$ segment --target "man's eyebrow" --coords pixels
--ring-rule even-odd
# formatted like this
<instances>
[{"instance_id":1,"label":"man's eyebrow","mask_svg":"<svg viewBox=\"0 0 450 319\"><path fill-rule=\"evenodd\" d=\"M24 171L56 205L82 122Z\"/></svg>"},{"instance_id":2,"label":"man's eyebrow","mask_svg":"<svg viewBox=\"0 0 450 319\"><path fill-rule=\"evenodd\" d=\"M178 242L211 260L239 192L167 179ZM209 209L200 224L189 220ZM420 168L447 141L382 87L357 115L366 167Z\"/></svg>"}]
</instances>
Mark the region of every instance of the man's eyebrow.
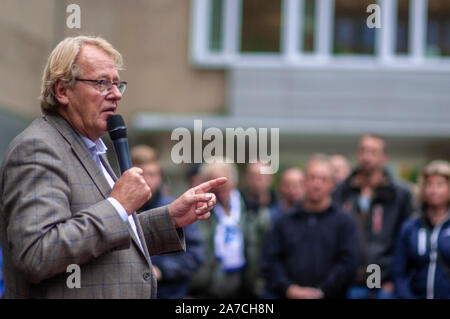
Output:
<instances>
[{"instance_id":1,"label":"man's eyebrow","mask_svg":"<svg viewBox=\"0 0 450 319\"><path fill-rule=\"evenodd\" d=\"M98 78L107 79L111 78L110 77L109 74L105 73L100 73L98 76ZM120 76L115 77L114 75L113 80L114 81L120 81Z\"/></svg>"}]
</instances>

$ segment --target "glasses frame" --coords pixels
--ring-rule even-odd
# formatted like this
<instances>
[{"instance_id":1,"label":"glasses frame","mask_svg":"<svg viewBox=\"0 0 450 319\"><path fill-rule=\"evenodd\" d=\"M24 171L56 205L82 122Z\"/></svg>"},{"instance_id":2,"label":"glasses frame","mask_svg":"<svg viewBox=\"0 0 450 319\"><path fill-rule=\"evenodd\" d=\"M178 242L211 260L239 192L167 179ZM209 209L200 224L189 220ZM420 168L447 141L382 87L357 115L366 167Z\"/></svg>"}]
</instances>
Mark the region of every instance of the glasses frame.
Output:
<instances>
[{"instance_id":1,"label":"glasses frame","mask_svg":"<svg viewBox=\"0 0 450 319\"><path fill-rule=\"evenodd\" d=\"M123 95L126 89L128 83L125 81L112 82L112 81L106 79L98 80L89 79L75 78L76 81L87 82L96 83L97 86L99 91L103 94L111 90L113 85L115 85L121 94ZM104 90L99 89L103 86L105 86ZM122 90L120 87L121 85L123 88Z\"/></svg>"}]
</instances>

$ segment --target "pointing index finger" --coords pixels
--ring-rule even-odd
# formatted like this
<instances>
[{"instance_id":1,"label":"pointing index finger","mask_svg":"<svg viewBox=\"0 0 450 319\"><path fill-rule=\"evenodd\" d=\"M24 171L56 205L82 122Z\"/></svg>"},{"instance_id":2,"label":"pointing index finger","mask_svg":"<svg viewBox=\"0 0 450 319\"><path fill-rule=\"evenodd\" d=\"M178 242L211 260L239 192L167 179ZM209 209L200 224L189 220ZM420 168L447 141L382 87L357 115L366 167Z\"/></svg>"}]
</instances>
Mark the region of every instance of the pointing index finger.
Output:
<instances>
[{"instance_id":1,"label":"pointing index finger","mask_svg":"<svg viewBox=\"0 0 450 319\"><path fill-rule=\"evenodd\" d=\"M225 183L228 179L225 177L220 177L203 183L199 185L194 188L195 192L195 193L200 192L207 192L213 188L221 185Z\"/></svg>"}]
</instances>

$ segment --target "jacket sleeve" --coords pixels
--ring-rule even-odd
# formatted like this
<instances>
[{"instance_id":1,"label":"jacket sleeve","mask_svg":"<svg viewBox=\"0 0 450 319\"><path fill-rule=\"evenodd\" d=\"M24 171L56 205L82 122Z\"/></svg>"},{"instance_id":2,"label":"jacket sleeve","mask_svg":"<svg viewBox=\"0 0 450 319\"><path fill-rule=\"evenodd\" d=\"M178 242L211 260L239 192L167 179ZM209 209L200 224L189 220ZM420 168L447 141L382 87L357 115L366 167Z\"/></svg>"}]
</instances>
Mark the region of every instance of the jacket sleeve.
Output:
<instances>
[{"instance_id":1,"label":"jacket sleeve","mask_svg":"<svg viewBox=\"0 0 450 319\"><path fill-rule=\"evenodd\" d=\"M355 278L358 265L359 265L361 253L359 234L357 227L353 219L349 216L341 212L342 216L339 232L338 239L339 244L334 263L327 273L328 274L319 286L319 288L323 291L326 298L332 298L342 295Z\"/></svg>"},{"instance_id":2,"label":"jacket sleeve","mask_svg":"<svg viewBox=\"0 0 450 319\"><path fill-rule=\"evenodd\" d=\"M283 227L283 220L279 219L270 233L266 237L263 251L262 252L261 269L262 273L266 280L268 289L277 294L282 298L286 297L286 293L289 286L294 283L289 277L283 264L283 260L288 252L286 252L284 243L283 242L283 235L282 231Z\"/></svg>"},{"instance_id":3,"label":"jacket sleeve","mask_svg":"<svg viewBox=\"0 0 450 319\"><path fill-rule=\"evenodd\" d=\"M408 272L409 267L408 254L408 248L409 244L408 237L411 231L411 221L405 221L402 225L399 237L398 238L393 261L392 270L392 274L394 282L395 290L398 297L404 299L415 299L417 298L414 294L411 288L411 280L410 276Z\"/></svg>"},{"instance_id":4,"label":"jacket sleeve","mask_svg":"<svg viewBox=\"0 0 450 319\"><path fill-rule=\"evenodd\" d=\"M203 241L199 232L197 222L184 228L186 244L186 253L157 256L152 257L152 263L160 269L162 273L162 281L175 281L190 278L194 272L198 270L201 265L206 261L206 253Z\"/></svg>"},{"instance_id":5,"label":"jacket sleeve","mask_svg":"<svg viewBox=\"0 0 450 319\"><path fill-rule=\"evenodd\" d=\"M143 212L137 215L143 231L144 236L150 255L154 255L181 252L185 251L186 246L183 228L175 228L169 213L167 205Z\"/></svg>"},{"instance_id":6,"label":"jacket sleeve","mask_svg":"<svg viewBox=\"0 0 450 319\"><path fill-rule=\"evenodd\" d=\"M3 213L2 220L6 229L6 239L10 249L13 263L23 274L27 280L33 283L38 283L57 274L64 272L69 264L83 264L111 249L126 248L130 246L130 235L126 225L108 200L103 200L85 209L73 213L70 208L71 196L71 191L62 154L58 154L47 142L40 139L32 138L14 146L5 160L3 168L1 200Z\"/></svg>"}]
</instances>

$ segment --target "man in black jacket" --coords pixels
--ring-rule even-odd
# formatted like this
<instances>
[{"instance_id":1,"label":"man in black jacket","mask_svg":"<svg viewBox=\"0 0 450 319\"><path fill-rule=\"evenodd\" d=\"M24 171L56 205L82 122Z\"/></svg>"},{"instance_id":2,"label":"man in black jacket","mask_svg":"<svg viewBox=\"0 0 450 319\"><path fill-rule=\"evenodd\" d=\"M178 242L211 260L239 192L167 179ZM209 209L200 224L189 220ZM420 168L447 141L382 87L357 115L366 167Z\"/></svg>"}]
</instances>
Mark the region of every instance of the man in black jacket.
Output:
<instances>
[{"instance_id":1,"label":"man in black jacket","mask_svg":"<svg viewBox=\"0 0 450 319\"><path fill-rule=\"evenodd\" d=\"M394 289L391 276L391 267L395 244L401 223L410 215L413 209L411 195L407 188L395 182L385 167L388 157L386 149L386 143L383 137L371 134L360 137L358 152L358 166L344 182L338 186L334 194L334 201L343 211L353 217L358 224L361 235L363 253L355 285L349 291L349 298L376 298L385 299L395 297L393 293ZM381 286L374 289L368 289L367 284L367 267L370 263L380 266L380 278Z\"/></svg>"},{"instance_id":2,"label":"man in black jacket","mask_svg":"<svg viewBox=\"0 0 450 319\"><path fill-rule=\"evenodd\" d=\"M269 292L265 297L277 297L295 299L312 299L345 297L348 286L354 279L359 261L360 250L357 226L351 217L338 211L332 204L331 196L334 186L332 167L326 156L315 156L308 162L305 181L306 193L303 203L290 213L280 217L274 227L266 242L262 267L264 273L267 278Z\"/></svg>"}]
</instances>

